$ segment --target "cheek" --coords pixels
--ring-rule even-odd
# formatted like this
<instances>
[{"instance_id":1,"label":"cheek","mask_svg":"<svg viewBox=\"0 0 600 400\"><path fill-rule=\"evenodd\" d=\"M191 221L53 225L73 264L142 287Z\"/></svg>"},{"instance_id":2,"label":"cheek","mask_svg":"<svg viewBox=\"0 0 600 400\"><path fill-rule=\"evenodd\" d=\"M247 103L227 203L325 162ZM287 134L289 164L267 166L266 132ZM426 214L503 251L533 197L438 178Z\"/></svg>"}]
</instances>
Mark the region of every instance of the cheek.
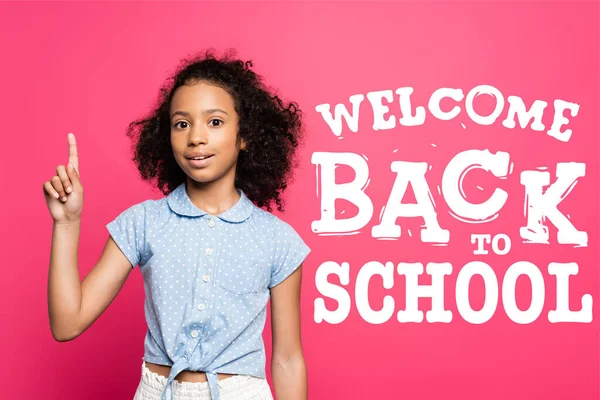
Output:
<instances>
[{"instance_id":1,"label":"cheek","mask_svg":"<svg viewBox=\"0 0 600 400\"><path fill-rule=\"evenodd\" d=\"M171 135L170 137L170 141L171 147L173 151L175 154L180 153L187 143L183 142L182 141L183 137L177 137L177 135Z\"/></svg>"},{"instance_id":2,"label":"cheek","mask_svg":"<svg viewBox=\"0 0 600 400\"><path fill-rule=\"evenodd\" d=\"M216 138L214 143L218 145L222 152L230 154L237 153L238 149L237 137L235 132L229 132L225 135L220 135Z\"/></svg>"}]
</instances>

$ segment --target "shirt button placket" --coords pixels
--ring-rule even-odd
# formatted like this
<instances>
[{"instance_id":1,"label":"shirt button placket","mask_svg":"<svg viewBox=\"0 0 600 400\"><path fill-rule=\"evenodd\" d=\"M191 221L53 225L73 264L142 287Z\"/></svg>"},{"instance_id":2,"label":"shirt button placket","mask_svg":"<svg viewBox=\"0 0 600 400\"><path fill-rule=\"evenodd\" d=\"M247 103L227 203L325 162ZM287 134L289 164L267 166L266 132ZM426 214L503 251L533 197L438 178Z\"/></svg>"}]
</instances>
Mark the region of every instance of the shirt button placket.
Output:
<instances>
[{"instance_id":1,"label":"shirt button placket","mask_svg":"<svg viewBox=\"0 0 600 400\"><path fill-rule=\"evenodd\" d=\"M205 254L209 259L207 264L209 265L209 272L211 269L212 260L213 256L214 252L215 251L213 247L207 247L205 250ZM207 305L205 302L201 302L197 304L197 309L201 312L205 311L207 307ZM210 274L206 273L202 275L202 281L207 284L210 280ZM208 287L203 290L203 292L207 294L206 298L208 298L210 294L210 287Z\"/></svg>"},{"instance_id":2,"label":"shirt button placket","mask_svg":"<svg viewBox=\"0 0 600 400\"><path fill-rule=\"evenodd\" d=\"M208 258L208 262L206 264L208 267L208 271L202 275L202 281L206 284L210 282L211 278L210 272L214 270L214 265L215 248L211 243L214 239L213 235L209 235L210 240L209 245L205 248L204 252L206 257ZM216 225L215 218L212 216L207 214L205 218L207 225L212 229L214 229ZM204 301L197 304L197 309L202 313L206 310L208 306L208 302ZM206 294L206 299L210 298L210 285L208 285L204 291Z\"/></svg>"},{"instance_id":3,"label":"shirt button placket","mask_svg":"<svg viewBox=\"0 0 600 400\"><path fill-rule=\"evenodd\" d=\"M211 246L212 247L207 247L205 250L205 255L210 258L209 259L208 263L209 267L209 269L208 273L206 273L202 275L202 279L204 283L209 283L211 278L209 273L213 269L211 268L213 263L211 259L214 253L215 249ZM207 214L205 217L208 226L213 229L216 225L215 218L212 216Z\"/></svg>"}]
</instances>

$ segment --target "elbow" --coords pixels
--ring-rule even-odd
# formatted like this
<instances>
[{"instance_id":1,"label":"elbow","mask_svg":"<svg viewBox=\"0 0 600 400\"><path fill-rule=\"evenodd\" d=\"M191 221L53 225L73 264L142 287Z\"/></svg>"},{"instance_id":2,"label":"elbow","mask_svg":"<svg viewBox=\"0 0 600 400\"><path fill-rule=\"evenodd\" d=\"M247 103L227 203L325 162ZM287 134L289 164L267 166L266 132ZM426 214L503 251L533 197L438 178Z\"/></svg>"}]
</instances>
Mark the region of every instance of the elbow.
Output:
<instances>
[{"instance_id":1,"label":"elbow","mask_svg":"<svg viewBox=\"0 0 600 400\"><path fill-rule=\"evenodd\" d=\"M66 342L71 341L75 339L82 333L76 330L62 329L51 325L51 331L53 339L58 342Z\"/></svg>"},{"instance_id":2,"label":"elbow","mask_svg":"<svg viewBox=\"0 0 600 400\"><path fill-rule=\"evenodd\" d=\"M72 340L76 338L78 336L77 335L62 333L63 332L52 331L52 335L55 341L60 342L67 342Z\"/></svg>"},{"instance_id":3,"label":"elbow","mask_svg":"<svg viewBox=\"0 0 600 400\"><path fill-rule=\"evenodd\" d=\"M52 335L55 341L60 342L67 342L73 340L74 338L70 336L58 334L53 332Z\"/></svg>"},{"instance_id":4,"label":"elbow","mask_svg":"<svg viewBox=\"0 0 600 400\"><path fill-rule=\"evenodd\" d=\"M67 342L72 340L74 338L72 338L65 336L64 337L62 336L53 335L53 338L58 342Z\"/></svg>"}]
</instances>

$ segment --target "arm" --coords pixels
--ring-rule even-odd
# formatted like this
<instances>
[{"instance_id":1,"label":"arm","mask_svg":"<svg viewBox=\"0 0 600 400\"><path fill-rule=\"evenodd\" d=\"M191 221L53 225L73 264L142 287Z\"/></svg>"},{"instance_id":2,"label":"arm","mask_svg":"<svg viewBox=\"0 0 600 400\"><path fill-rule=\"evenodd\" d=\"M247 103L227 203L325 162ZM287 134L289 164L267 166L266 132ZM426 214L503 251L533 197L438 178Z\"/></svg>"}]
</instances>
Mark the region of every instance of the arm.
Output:
<instances>
[{"instance_id":1,"label":"arm","mask_svg":"<svg viewBox=\"0 0 600 400\"><path fill-rule=\"evenodd\" d=\"M300 297L302 266L300 266L285 280L271 289L271 317L273 348L271 364L271 370L277 400L307 400L307 372L301 344Z\"/></svg>"},{"instance_id":2,"label":"arm","mask_svg":"<svg viewBox=\"0 0 600 400\"><path fill-rule=\"evenodd\" d=\"M78 268L78 247L80 232L80 217L83 205L83 187L80 180L77 145L74 134L69 134L69 164L67 169L64 165L57 166L57 174L43 185L47 206L54 221L48 277L48 308L51 331L54 338L59 342L75 339L95 321L114 299L124 283L132 268L131 264L110 236L99 260L85 279L81 283Z\"/></svg>"},{"instance_id":3,"label":"arm","mask_svg":"<svg viewBox=\"0 0 600 400\"><path fill-rule=\"evenodd\" d=\"M80 227L80 221L65 223L54 223L51 251L48 284L48 306L50 325L53 337L60 342L72 340L78 337L103 313L119 292L132 269L131 264L110 236L98 261L82 282L80 280L77 257Z\"/></svg>"}]
</instances>

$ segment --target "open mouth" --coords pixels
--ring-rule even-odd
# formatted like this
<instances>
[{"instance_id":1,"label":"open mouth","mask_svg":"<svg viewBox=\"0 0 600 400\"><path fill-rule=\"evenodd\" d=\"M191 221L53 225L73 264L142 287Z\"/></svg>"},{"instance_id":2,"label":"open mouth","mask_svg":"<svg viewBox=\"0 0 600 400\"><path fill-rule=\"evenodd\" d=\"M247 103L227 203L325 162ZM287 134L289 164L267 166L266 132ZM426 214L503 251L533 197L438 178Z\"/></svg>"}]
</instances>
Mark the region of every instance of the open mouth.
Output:
<instances>
[{"instance_id":1,"label":"open mouth","mask_svg":"<svg viewBox=\"0 0 600 400\"><path fill-rule=\"evenodd\" d=\"M208 166L212 161L212 157L213 159L214 155L209 155L205 156L201 156L191 157L187 158L190 165L194 167L203 167Z\"/></svg>"},{"instance_id":2,"label":"open mouth","mask_svg":"<svg viewBox=\"0 0 600 400\"><path fill-rule=\"evenodd\" d=\"M212 155L208 155L210 156L205 156L197 157L187 158L190 160L205 160L210 158L214 156Z\"/></svg>"}]
</instances>

